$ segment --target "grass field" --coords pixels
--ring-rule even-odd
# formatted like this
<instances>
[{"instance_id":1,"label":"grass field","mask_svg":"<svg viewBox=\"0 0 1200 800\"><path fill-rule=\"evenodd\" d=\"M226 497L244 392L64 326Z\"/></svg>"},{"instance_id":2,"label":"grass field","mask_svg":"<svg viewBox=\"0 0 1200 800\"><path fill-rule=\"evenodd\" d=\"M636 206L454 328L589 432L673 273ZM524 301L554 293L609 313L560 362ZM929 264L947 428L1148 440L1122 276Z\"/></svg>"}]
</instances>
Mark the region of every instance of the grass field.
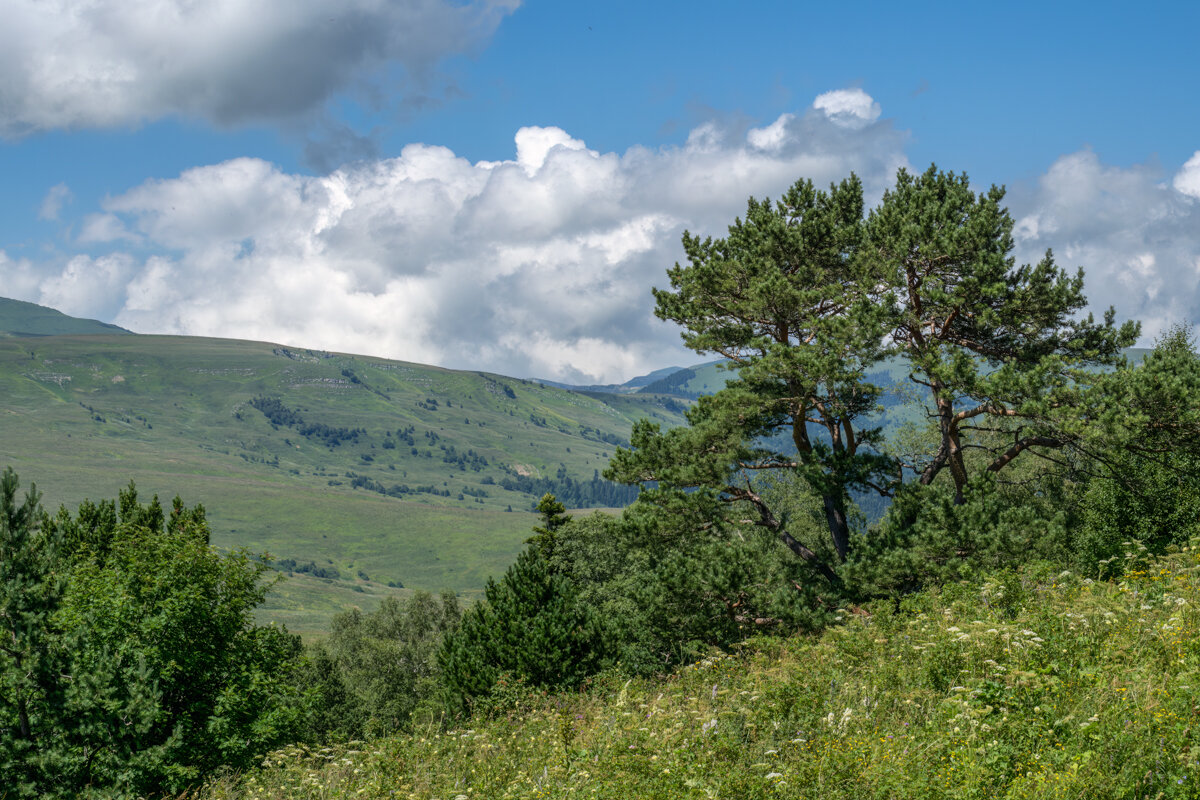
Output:
<instances>
[{"instance_id":1,"label":"grass field","mask_svg":"<svg viewBox=\"0 0 1200 800\"><path fill-rule=\"evenodd\" d=\"M1194 798L1200 796L1200 555L1190 550L1147 563L1133 556L1124 578L1105 583L1036 568L956 584L866 609L821 634L749 641L734 654L716 653L665 678L645 680L603 675L587 692L547 695L514 686L502 693L493 712L459 725L419 727L409 736L317 748L291 747L267 756L262 768L242 776L220 776L196 796L205 800L282 800L294 798L596 798L604 800L635 798L790 798L911 800L1109 798Z\"/></svg>"}]
</instances>

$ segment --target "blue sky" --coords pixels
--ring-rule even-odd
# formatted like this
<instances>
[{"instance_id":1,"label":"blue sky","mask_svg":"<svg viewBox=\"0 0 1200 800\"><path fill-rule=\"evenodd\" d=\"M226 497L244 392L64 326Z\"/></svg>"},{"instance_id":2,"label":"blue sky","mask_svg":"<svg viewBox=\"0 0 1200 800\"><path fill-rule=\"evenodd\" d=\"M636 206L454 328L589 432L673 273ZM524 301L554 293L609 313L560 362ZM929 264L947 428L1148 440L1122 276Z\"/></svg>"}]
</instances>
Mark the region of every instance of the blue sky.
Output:
<instances>
[{"instance_id":1,"label":"blue sky","mask_svg":"<svg viewBox=\"0 0 1200 800\"><path fill-rule=\"evenodd\" d=\"M1022 261L1052 246L1064 266L1084 266L1093 303L1145 321L1148 339L1171 322L1200 320L1200 60L1195 51L1200 12L1194 3L908 4L517 2L215 0L197 7L173 0L62 3L74 13L49 15L33 0L0 0L8 24L0 36L0 269L7 294L144 331L256 338L507 373L579 380L620 380L664 365L702 360L679 349L677 331L653 319L650 290L677 257L682 228L719 234L751 195L777 194L800 176L828 183L854 169L877 196L902 165L967 171L976 186L1008 184Z\"/></svg>"}]
</instances>

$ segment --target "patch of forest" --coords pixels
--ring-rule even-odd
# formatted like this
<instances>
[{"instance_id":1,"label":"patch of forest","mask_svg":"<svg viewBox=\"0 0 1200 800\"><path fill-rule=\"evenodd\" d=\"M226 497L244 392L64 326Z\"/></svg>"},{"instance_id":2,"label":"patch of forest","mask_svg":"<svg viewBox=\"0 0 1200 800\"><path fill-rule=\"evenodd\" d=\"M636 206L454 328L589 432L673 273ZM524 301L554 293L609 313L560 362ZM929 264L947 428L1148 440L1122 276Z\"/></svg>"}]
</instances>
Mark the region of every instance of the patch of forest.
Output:
<instances>
[{"instance_id":1,"label":"patch of forest","mask_svg":"<svg viewBox=\"0 0 1200 800\"><path fill-rule=\"evenodd\" d=\"M686 368L648 384L638 390L638 393L674 395L689 399L697 399L701 395L684 389L687 383L696 377L696 371Z\"/></svg>"},{"instance_id":2,"label":"patch of forest","mask_svg":"<svg viewBox=\"0 0 1200 800\"><path fill-rule=\"evenodd\" d=\"M506 475L497 484L503 489L518 492L538 498L546 494L552 494L571 508L612 507L622 507L634 501L639 494L639 487L617 483L601 477L598 471L588 480L580 480L570 477L561 466L553 478L520 474L512 467L505 467Z\"/></svg>"},{"instance_id":3,"label":"patch of forest","mask_svg":"<svg viewBox=\"0 0 1200 800\"><path fill-rule=\"evenodd\" d=\"M302 436L332 449L344 443L355 443L359 437L367 432L361 428L350 428L329 425L321 422L306 422L299 412L284 405L278 397L259 396L250 400L248 404L261 412L274 427L292 427Z\"/></svg>"}]
</instances>

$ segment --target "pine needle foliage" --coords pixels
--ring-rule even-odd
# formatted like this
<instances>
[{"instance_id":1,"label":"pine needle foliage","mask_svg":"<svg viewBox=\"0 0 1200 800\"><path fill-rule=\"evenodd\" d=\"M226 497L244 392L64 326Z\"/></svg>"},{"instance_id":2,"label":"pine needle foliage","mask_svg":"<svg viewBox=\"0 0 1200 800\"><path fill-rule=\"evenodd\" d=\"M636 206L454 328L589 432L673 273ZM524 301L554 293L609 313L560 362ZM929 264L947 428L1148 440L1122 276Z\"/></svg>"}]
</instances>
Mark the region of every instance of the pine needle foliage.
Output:
<instances>
[{"instance_id":1,"label":"pine needle foliage","mask_svg":"<svg viewBox=\"0 0 1200 800\"><path fill-rule=\"evenodd\" d=\"M577 600L577 591L569 578L552 572L547 562L535 548L526 548L499 581L488 580L484 600L467 611L458 630L447 637L440 656L442 680L450 708L461 710L489 694L503 680L515 680L534 687L573 687L600 670L608 658L603 626L593 609Z\"/></svg>"}]
</instances>

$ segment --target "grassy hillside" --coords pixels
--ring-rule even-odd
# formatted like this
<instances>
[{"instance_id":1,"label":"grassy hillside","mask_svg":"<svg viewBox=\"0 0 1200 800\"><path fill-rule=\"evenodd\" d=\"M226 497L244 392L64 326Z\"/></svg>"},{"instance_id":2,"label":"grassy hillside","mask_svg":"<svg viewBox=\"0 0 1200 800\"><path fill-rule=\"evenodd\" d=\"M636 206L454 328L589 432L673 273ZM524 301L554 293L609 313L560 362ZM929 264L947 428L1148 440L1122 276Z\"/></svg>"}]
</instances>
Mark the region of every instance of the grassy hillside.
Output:
<instances>
[{"instance_id":1,"label":"grassy hillside","mask_svg":"<svg viewBox=\"0 0 1200 800\"><path fill-rule=\"evenodd\" d=\"M825 800L876 798L1192 798L1200 796L1200 638L1200 557L1194 550L1138 567L1120 582L1091 582L1070 574L1012 573L878 605L819 636L751 642L737 655L715 654L661 681L600 680L588 693L546 697L514 688L489 717L448 732L432 726L405 737L312 750L296 747L270 755L259 772L213 782L199 796L210 800L340 797L383 798L821 798Z\"/></svg>"},{"instance_id":2,"label":"grassy hillside","mask_svg":"<svg viewBox=\"0 0 1200 800\"><path fill-rule=\"evenodd\" d=\"M71 317L53 309L31 303L0 297L0 337L102 334L127 334L131 332L114 325L93 320Z\"/></svg>"},{"instance_id":3,"label":"grassy hillside","mask_svg":"<svg viewBox=\"0 0 1200 800\"><path fill-rule=\"evenodd\" d=\"M543 490L584 499L576 504L613 505L614 486L594 479L639 416L650 416L668 425L678 423L683 406L673 399L642 395L585 395L506 377L243 341L134 335L92 335L0 339L0 464L14 466L26 484L36 481L48 507L113 496L132 479L143 494L203 503L209 511L214 544L222 548L245 547L297 562L310 575L334 569L341 580L285 589L297 603L275 602L271 618L312 630L318 594L350 594L370 609L390 584L435 590L446 587L471 594L512 562L536 517L529 511Z\"/></svg>"}]
</instances>

